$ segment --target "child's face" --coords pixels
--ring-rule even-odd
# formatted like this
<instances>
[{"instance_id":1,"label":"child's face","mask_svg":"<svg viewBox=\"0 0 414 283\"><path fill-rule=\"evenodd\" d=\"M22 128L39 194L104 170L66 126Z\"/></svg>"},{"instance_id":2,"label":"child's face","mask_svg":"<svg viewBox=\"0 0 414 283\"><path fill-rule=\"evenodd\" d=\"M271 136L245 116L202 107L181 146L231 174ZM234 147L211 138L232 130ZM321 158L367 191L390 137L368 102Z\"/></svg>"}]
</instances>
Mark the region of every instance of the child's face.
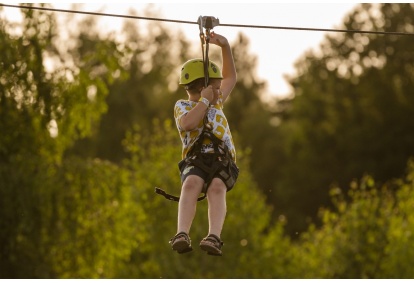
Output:
<instances>
[{"instance_id":1,"label":"child's face","mask_svg":"<svg viewBox=\"0 0 414 283\"><path fill-rule=\"evenodd\" d=\"M211 104L216 104L221 93L221 80L219 79L212 79L210 82L211 87L212 85L214 95L214 99L212 100Z\"/></svg>"}]
</instances>

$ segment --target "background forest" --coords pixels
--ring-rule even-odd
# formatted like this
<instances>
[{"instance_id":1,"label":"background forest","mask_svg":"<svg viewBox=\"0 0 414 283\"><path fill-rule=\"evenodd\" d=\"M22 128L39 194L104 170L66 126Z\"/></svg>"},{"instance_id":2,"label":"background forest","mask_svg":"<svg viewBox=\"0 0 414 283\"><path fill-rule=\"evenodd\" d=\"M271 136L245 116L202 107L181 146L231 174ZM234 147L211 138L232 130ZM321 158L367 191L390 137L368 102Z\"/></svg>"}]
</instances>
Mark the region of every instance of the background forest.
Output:
<instances>
[{"instance_id":1,"label":"background forest","mask_svg":"<svg viewBox=\"0 0 414 283\"><path fill-rule=\"evenodd\" d=\"M137 21L126 21L121 35L99 33L94 16L81 21L75 31L66 31L68 38L61 38L55 13L22 9L23 21L17 24L6 21L0 8L0 278L414 278L414 248L414 149L414 35L403 36L351 33L328 34L321 44L321 52L309 51L296 62L297 75L288 79L294 90L291 97L264 102L266 84L255 76L256 55L249 52L249 40L241 33L232 46L239 80L225 109L236 143L241 174L235 189L228 194L228 213L222 237L225 244L222 258L210 257L196 249L187 255L178 255L171 250L168 241L175 234L177 204L154 194L154 187L159 186L178 196L180 187L177 163L181 157L181 144L173 119L173 107L176 100L185 97L185 92L177 86L179 66L189 58L198 55L189 53L189 42L184 36L172 38L167 28L158 22L153 22L150 29L141 34ZM356 30L414 32L414 4L361 4L343 22L343 29ZM195 247L207 232L207 202L200 202L191 234ZM211 47L211 60L220 61L218 50Z\"/></svg>"}]
</instances>

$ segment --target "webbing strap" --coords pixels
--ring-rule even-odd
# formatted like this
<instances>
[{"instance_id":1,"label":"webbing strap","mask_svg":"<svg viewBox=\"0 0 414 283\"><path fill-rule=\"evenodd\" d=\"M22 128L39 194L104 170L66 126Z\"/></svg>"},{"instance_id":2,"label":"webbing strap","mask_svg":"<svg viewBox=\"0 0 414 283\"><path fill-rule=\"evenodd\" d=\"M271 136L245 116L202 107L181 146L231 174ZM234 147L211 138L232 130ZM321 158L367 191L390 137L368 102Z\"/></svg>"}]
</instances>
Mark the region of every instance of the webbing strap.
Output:
<instances>
[{"instance_id":1,"label":"webbing strap","mask_svg":"<svg viewBox=\"0 0 414 283\"><path fill-rule=\"evenodd\" d=\"M202 54L204 71L205 85L205 87L207 87L209 82L209 74L208 70L209 62L209 55L208 57L209 52L210 32L210 31L214 26L213 22L211 17L204 17L200 16L198 20L200 35ZM204 34L203 30L203 26L206 29L206 33ZM204 44L206 45L204 50Z\"/></svg>"},{"instance_id":2,"label":"webbing strap","mask_svg":"<svg viewBox=\"0 0 414 283\"><path fill-rule=\"evenodd\" d=\"M206 179L208 181L204 185L204 187L202 191L203 195L196 200L200 201L205 200L208 188L212 181L214 176L217 172L223 168L223 164L215 162L213 166L211 167L206 166L203 162L197 159L193 159L189 156L186 161L191 164L191 163L198 167L209 174ZM179 202L180 198L167 193L159 187L155 187L155 192L163 196L168 200ZM213 137L212 141L214 146L215 153L211 154L213 159L214 160L221 156L225 158L230 158L228 152L224 149L226 153L225 155L221 154L220 153L218 148L219 146ZM202 144L202 140L204 139L204 131L200 136L193 148L194 149L199 150ZM218 141L219 139L213 135ZM194 153L193 149L190 153Z\"/></svg>"},{"instance_id":3,"label":"webbing strap","mask_svg":"<svg viewBox=\"0 0 414 283\"><path fill-rule=\"evenodd\" d=\"M155 192L163 196L168 200L179 202L180 197L174 196L165 192L165 191L158 187L155 187ZM197 201L200 201L205 199L206 197L206 193L204 193L204 195L198 198Z\"/></svg>"},{"instance_id":4,"label":"webbing strap","mask_svg":"<svg viewBox=\"0 0 414 283\"><path fill-rule=\"evenodd\" d=\"M194 159L190 157L187 157L186 162L193 164L201 169L207 173L208 175L202 191L203 195L196 200L201 201L205 199L209 185L210 185L216 173L223 168L223 164L215 162L213 166L211 167L206 166L203 162L197 159ZM226 153L226 155L220 154L219 150L219 146L217 141L221 141L216 137L213 138L210 136L211 132L205 132L203 131L193 148L193 149L189 154L189 156L196 154L195 151L199 152L202 145L202 141L204 140L204 135L208 135L213 142L215 154L211 153L213 161L219 157L219 156L223 156L225 158L229 158L228 153L225 149L223 149ZM173 201L179 202L180 198L167 193L159 187L155 187L155 192L163 196L167 199Z\"/></svg>"},{"instance_id":5,"label":"webbing strap","mask_svg":"<svg viewBox=\"0 0 414 283\"><path fill-rule=\"evenodd\" d=\"M209 83L209 74L208 70L209 64L209 55L208 57L209 49L210 33L210 29L206 29L206 34L205 43L206 41L205 57L205 59L203 55L204 74L205 80L205 87L207 87Z\"/></svg>"}]
</instances>

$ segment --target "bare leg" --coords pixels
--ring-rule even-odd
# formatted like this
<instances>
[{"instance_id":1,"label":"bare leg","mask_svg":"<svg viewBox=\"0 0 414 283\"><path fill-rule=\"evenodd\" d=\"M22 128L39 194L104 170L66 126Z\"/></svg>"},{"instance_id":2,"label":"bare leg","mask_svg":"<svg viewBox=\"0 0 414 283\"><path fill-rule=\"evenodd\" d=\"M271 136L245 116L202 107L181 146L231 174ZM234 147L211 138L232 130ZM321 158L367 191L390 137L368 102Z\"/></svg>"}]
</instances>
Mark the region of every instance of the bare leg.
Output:
<instances>
[{"instance_id":1,"label":"bare leg","mask_svg":"<svg viewBox=\"0 0 414 283\"><path fill-rule=\"evenodd\" d=\"M192 222L195 216L196 211L197 199L201 193L204 182L200 177L193 175L189 175L186 179L183 184L181 192L178 210L178 218L177 233L182 232L186 232L188 235L192 224Z\"/></svg>"},{"instance_id":2,"label":"bare leg","mask_svg":"<svg viewBox=\"0 0 414 283\"><path fill-rule=\"evenodd\" d=\"M226 197L227 189L224 183L221 179L215 178L211 183L209 187L207 192L208 206L209 228L209 234L213 234L220 237L224 222L227 210L226 205Z\"/></svg>"}]
</instances>

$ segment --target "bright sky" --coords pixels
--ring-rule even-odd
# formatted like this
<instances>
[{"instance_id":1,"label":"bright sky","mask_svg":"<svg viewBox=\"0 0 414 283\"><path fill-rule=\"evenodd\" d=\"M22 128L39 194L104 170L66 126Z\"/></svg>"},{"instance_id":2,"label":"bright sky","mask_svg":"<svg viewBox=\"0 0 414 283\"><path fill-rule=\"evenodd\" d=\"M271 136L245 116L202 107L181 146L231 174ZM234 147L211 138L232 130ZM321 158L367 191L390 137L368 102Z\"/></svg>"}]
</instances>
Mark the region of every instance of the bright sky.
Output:
<instances>
[{"instance_id":1,"label":"bright sky","mask_svg":"<svg viewBox=\"0 0 414 283\"><path fill-rule=\"evenodd\" d=\"M237 24L294 27L333 28L341 24L344 17L357 4L347 3L321 3L317 4L305 3L249 3L237 4L227 3L225 4L199 4L195 5L181 4L157 4L166 18L183 20L196 21L200 15L205 16L213 16L217 18L224 24ZM294 62L309 48L318 47L324 36L323 32L247 28L223 27L214 27L214 31L227 37L230 41L234 40L240 31L250 39L250 51L258 57L258 77L267 81L270 94L281 96L289 94L289 86L285 81L282 75L294 73ZM198 29L197 25L181 25L189 39L194 39L195 46L199 46Z\"/></svg>"},{"instance_id":2,"label":"bright sky","mask_svg":"<svg viewBox=\"0 0 414 283\"><path fill-rule=\"evenodd\" d=\"M250 2L238 3L169 3L151 3L151 11L160 13L154 17L169 19L196 22L199 16L212 16L218 18L222 24L235 24L273 26L317 28L331 29L339 28L345 16L354 9L357 3L265 3L254 3ZM317 49L326 32L246 28L216 26L214 31L227 37L231 44L240 31L250 39L250 53L256 55L258 59L258 78L267 82L269 95L282 96L289 94L290 89L284 78L285 74L289 75L294 74L294 62L309 49ZM128 14L128 10L132 8L136 11L138 16L144 16L143 11L149 3L117 1L113 2L92 1L84 4L81 10L93 12L103 12L115 14ZM201 51L198 26L194 24L165 23L169 28L182 30L190 41L194 42L194 46ZM103 26L107 29L118 26L122 19L106 17L101 18ZM54 2L52 7L60 9L70 9L70 3L60 2ZM8 8L5 13L11 13L12 8Z\"/></svg>"}]
</instances>

